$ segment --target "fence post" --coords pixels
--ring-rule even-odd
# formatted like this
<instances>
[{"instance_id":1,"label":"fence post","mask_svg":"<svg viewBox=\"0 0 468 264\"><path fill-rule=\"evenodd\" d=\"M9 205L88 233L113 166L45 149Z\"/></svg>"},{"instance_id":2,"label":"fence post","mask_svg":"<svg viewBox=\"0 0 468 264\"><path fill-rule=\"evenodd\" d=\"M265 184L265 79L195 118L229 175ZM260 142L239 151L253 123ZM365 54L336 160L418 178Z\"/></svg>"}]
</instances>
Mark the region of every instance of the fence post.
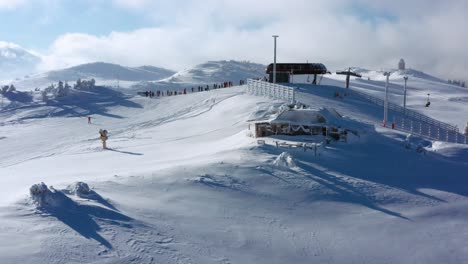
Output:
<instances>
[{"instance_id":1,"label":"fence post","mask_svg":"<svg viewBox=\"0 0 468 264\"><path fill-rule=\"evenodd\" d=\"M292 87L292 97L293 101L292 99L293 103L296 101L295 95L295 91Z\"/></svg>"}]
</instances>

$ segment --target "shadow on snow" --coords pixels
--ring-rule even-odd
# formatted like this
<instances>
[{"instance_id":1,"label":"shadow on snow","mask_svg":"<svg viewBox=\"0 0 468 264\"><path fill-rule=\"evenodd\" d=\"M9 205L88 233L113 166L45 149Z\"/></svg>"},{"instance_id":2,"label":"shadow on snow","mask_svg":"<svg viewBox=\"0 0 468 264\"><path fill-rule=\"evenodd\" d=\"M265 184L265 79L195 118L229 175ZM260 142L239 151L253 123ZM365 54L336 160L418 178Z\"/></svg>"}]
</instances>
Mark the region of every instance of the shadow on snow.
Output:
<instances>
[{"instance_id":1,"label":"shadow on snow","mask_svg":"<svg viewBox=\"0 0 468 264\"><path fill-rule=\"evenodd\" d=\"M140 153L132 152L117 150L118 149L107 148L106 150L120 153L124 154L133 155L140 156L145 154Z\"/></svg>"},{"instance_id":2,"label":"shadow on snow","mask_svg":"<svg viewBox=\"0 0 468 264\"><path fill-rule=\"evenodd\" d=\"M99 115L114 118L124 118L121 116L109 113L109 108L119 106L131 108L143 108L140 104L130 101L128 96L120 92L110 88L98 86L90 90L80 90L72 89L67 96L47 100L45 106L51 108L50 110L21 118L21 120L51 117L61 117L65 116L74 117L79 117L91 115ZM21 105L17 107L17 103L11 104L11 106L5 109L8 111L19 111L41 107L45 107L43 103L26 104L32 102L32 97L29 93L21 92L16 92L16 97L11 97L12 101L27 105ZM7 95L6 97L10 99Z\"/></svg>"},{"instance_id":3,"label":"shadow on snow","mask_svg":"<svg viewBox=\"0 0 468 264\"><path fill-rule=\"evenodd\" d=\"M427 155L417 153L413 150L404 149L403 143L376 133L365 143L332 145L335 149L325 150L320 157L314 157L313 151L304 153L301 148L296 150L277 148L267 145L260 147L266 152L276 156L285 151L291 153L296 160L297 168L265 171L265 173L290 184L305 184L295 178L302 177L317 183L332 192L331 194L322 192L310 194L306 200L331 200L361 205L386 214L404 219L411 220L401 214L382 207L386 203L398 202L399 197L389 197L379 198L374 195L380 190L385 189L405 192L436 203L444 203L445 201L435 196L422 192L421 189L429 189L456 194L468 197L468 179L464 174L468 169L468 165L445 160L435 153L431 153ZM280 175L285 171L296 175L286 179Z\"/></svg>"},{"instance_id":4,"label":"shadow on snow","mask_svg":"<svg viewBox=\"0 0 468 264\"><path fill-rule=\"evenodd\" d=\"M100 243L108 249L112 249L112 244L98 233L101 229L99 225L95 220L96 219L114 224L128 227L130 226L128 222L132 220L131 218L116 211L99 206L83 204L78 203L67 196L62 192L57 190L51 193L51 199L57 204L51 205L46 205L40 208L41 211L54 217L87 239L92 239ZM94 195L93 198L102 204L106 205L108 202L98 195L98 197ZM115 208L112 205L111 208Z\"/></svg>"}]
</instances>

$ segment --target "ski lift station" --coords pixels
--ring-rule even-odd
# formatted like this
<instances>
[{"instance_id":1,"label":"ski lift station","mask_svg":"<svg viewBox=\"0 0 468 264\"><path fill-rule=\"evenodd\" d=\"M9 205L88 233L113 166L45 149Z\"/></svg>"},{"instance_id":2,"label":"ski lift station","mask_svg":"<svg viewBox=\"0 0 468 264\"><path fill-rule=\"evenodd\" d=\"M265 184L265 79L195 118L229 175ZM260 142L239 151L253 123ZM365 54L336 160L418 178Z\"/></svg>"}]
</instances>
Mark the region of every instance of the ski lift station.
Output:
<instances>
[{"instance_id":1,"label":"ski lift station","mask_svg":"<svg viewBox=\"0 0 468 264\"><path fill-rule=\"evenodd\" d=\"M315 76L312 83L316 84L317 79L317 75L322 75L328 73L327 69L324 64L320 63L276 63L276 82L281 83L291 83L291 75L305 75L309 74ZM273 63L267 66L266 72L269 76L270 83L273 79L273 71L274 65Z\"/></svg>"}]
</instances>

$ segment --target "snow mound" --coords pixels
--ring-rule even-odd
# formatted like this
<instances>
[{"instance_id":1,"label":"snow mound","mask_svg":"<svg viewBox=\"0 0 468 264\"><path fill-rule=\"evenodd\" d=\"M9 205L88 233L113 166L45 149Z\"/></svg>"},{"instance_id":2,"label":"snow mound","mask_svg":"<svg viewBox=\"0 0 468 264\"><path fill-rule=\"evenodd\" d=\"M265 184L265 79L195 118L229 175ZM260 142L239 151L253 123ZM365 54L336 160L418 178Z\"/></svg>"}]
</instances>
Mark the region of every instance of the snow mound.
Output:
<instances>
[{"instance_id":1,"label":"snow mound","mask_svg":"<svg viewBox=\"0 0 468 264\"><path fill-rule=\"evenodd\" d=\"M250 120L268 120L273 118L279 115L280 113L289 109L283 102L279 103L263 103L265 102L257 104L256 109L256 110L251 113L249 119Z\"/></svg>"},{"instance_id":2,"label":"snow mound","mask_svg":"<svg viewBox=\"0 0 468 264\"><path fill-rule=\"evenodd\" d=\"M69 194L72 194L77 196L80 197L84 195L89 195L91 191L87 183L81 182L76 182L72 184L68 186L67 186L66 190L67 190Z\"/></svg>"},{"instance_id":3,"label":"snow mound","mask_svg":"<svg viewBox=\"0 0 468 264\"><path fill-rule=\"evenodd\" d=\"M439 155L450 160L454 162L458 162L468 164L468 145L462 145L437 141L432 144L432 151L433 151Z\"/></svg>"},{"instance_id":4,"label":"snow mound","mask_svg":"<svg viewBox=\"0 0 468 264\"><path fill-rule=\"evenodd\" d=\"M45 206L46 205L54 205L53 193L52 192L45 183L41 182L42 183L32 185L30 188L30 195L33 202L36 206L41 207Z\"/></svg>"},{"instance_id":5,"label":"snow mound","mask_svg":"<svg viewBox=\"0 0 468 264\"><path fill-rule=\"evenodd\" d=\"M288 153L286 152L282 152L273 162L273 164L278 167L285 168L291 168L296 167L296 164L293 157Z\"/></svg>"},{"instance_id":6,"label":"snow mound","mask_svg":"<svg viewBox=\"0 0 468 264\"><path fill-rule=\"evenodd\" d=\"M405 140L404 144L405 148L409 149L413 149L418 153L424 153L426 152L426 148L432 148L432 142L428 140L417 137L411 134L408 134Z\"/></svg>"}]
</instances>

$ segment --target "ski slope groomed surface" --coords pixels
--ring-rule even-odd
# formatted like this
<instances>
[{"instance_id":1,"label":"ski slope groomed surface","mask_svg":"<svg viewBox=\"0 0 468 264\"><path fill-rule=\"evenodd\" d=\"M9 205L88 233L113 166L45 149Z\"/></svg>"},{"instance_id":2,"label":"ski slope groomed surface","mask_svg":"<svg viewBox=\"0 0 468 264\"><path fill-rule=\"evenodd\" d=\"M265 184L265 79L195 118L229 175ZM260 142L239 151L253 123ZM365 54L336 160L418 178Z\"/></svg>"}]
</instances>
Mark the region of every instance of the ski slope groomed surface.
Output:
<instances>
[{"instance_id":1,"label":"ski slope groomed surface","mask_svg":"<svg viewBox=\"0 0 468 264\"><path fill-rule=\"evenodd\" d=\"M332 263L468 263L468 145L428 142L422 152L415 144L404 144L408 134L380 127L382 109L352 97L333 98L334 90L343 85L341 81L329 79L323 86L299 85L298 99L308 107L321 111L327 109L342 116L337 122L358 132L345 143L318 144L317 152L294 147L297 142L321 143L321 137L281 137L263 138L266 144L259 144L248 121L267 119L278 114L285 107L283 102L246 94L243 86L177 96L150 99L109 92L103 95L98 88L91 92L75 91L72 99L46 103L39 102L3 109L0 115L0 263ZM456 90L453 94L445 93L440 98L434 91L434 100L446 103L447 108L422 109L435 117L455 117L447 121L462 126L468 110L466 101L451 101L447 98L468 98L468 90ZM409 106L416 110L425 94L414 87L409 93ZM108 150L102 150L98 129L109 130ZM363 91L367 87L354 80L352 86ZM278 148L275 141L287 142ZM92 117L89 125L87 115Z\"/></svg>"}]
</instances>

